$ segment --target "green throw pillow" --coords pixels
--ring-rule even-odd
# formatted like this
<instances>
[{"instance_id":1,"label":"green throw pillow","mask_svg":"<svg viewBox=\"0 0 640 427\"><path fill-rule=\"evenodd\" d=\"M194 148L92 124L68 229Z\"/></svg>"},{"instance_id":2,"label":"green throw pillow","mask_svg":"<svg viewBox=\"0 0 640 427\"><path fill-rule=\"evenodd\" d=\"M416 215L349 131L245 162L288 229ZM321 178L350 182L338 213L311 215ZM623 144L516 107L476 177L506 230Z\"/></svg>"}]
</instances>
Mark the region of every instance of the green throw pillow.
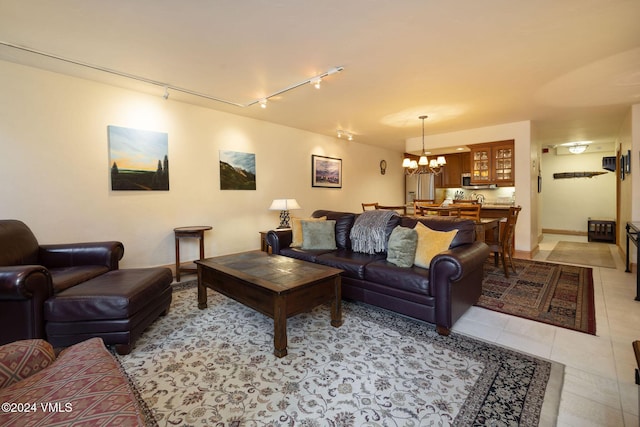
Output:
<instances>
[{"instance_id":1,"label":"green throw pillow","mask_svg":"<svg viewBox=\"0 0 640 427\"><path fill-rule=\"evenodd\" d=\"M418 238L418 234L415 229L398 226L393 229L388 242L387 257L387 261L400 267L409 267L413 266L416 252Z\"/></svg>"},{"instance_id":2,"label":"green throw pillow","mask_svg":"<svg viewBox=\"0 0 640 427\"><path fill-rule=\"evenodd\" d=\"M303 238L302 245L302 249L313 250L333 250L337 249L335 235L335 220L317 221L310 221L302 220L301 222Z\"/></svg>"}]
</instances>

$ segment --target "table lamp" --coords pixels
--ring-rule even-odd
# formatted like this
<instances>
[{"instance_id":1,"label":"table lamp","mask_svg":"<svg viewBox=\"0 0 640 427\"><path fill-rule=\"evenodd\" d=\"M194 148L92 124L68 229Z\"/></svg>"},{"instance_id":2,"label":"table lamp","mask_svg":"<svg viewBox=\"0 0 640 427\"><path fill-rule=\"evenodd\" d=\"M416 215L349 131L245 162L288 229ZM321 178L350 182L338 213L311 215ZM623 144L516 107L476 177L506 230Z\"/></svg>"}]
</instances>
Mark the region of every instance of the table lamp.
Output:
<instances>
[{"instance_id":1,"label":"table lamp","mask_svg":"<svg viewBox=\"0 0 640 427\"><path fill-rule=\"evenodd\" d=\"M295 199L274 199L268 210L280 210L280 222L279 229L284 228L291 228L289 223L290 219L289 210L301 209L298 203Z\"/></svg>"}]
</instances>

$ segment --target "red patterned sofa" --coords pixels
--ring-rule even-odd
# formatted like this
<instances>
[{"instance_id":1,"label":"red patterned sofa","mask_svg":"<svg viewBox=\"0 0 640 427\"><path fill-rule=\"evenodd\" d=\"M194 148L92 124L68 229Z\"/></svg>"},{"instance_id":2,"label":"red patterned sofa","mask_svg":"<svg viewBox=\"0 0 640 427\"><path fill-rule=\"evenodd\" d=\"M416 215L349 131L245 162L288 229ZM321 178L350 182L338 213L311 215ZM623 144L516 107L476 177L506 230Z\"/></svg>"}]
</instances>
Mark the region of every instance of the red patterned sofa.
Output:
<instances>
[{"instance_id":1,"label":"red patterned sofa","mask_svg":"<svg viewBox=\"0 0 640 427\"><path fill-rule=\"evenodd\" d=\"M66 426L71 425L112 426L137 426L154 425L155 421L144 404L140 404L119 364L108 351L101 338L93 338L64 349L57 357L50 343L40 339L16 341L0 347L0 402L2 406L0 413L0 426Z\"/></svg>"}]
</instances>

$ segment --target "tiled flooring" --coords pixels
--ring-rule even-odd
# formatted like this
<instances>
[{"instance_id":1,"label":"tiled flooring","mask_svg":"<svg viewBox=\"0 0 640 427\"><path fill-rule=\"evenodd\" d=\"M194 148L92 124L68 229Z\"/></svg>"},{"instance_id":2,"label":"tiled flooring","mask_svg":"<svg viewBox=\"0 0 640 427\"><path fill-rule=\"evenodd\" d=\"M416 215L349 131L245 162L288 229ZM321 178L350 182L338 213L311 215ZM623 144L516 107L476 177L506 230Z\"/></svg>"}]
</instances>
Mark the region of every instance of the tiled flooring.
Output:
<instances>
[{"instance_id":1,"label":"tiled flooring","mask_svg":"<svg viewBox=\"0 0 640 427\"><path fill-rule=\"evenodd\" d=\"M593 267L596 315L596 336L581 333L503 314L473 306L455 325L452 330L564 364L565 372L558 421L558 426L639 426L638 391L634 376L636 364L631 342L640 339L640 302L634 300L636 294L635 273L624 273L624 261L619 255L615 245L610 245L617 269ZM587 237L545 234L540 246L540 251L533 259L543 261L559 240L586 242Z\"/></svg>"}]
</instances>

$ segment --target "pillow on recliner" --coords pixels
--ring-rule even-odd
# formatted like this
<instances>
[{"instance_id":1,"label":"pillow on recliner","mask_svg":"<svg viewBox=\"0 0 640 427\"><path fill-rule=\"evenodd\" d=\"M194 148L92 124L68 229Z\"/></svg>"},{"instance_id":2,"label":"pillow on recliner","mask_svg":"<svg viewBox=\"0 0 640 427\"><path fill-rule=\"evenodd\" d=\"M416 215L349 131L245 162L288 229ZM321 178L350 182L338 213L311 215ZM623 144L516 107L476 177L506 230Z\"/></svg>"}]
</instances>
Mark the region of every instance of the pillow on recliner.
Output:
<instances>
[{"instance_id":1,"label":"pillow on recliner","mask_svg":"<svg viewBox=\"0 0 640 427\"><path fill-rule=\"evenodd\" d=\"M335 235L335 220L315 221L310 221L302 220L301 222L303 238L302 249L311 250L333 250L337 249Z\"/></svg>"},{"instance_id":2,"label":"pillow on recliner","mask_svg":"<svg viewBox=\"0 0 640 427\"><path fill-rule=\"evenodd\" d=\"M387 257L387 261L399 267L409 267L413 266L416 252L418 236L417 231L411 228L398 226L393 229L388 242Z\"/></svg>"}]
</instances>

